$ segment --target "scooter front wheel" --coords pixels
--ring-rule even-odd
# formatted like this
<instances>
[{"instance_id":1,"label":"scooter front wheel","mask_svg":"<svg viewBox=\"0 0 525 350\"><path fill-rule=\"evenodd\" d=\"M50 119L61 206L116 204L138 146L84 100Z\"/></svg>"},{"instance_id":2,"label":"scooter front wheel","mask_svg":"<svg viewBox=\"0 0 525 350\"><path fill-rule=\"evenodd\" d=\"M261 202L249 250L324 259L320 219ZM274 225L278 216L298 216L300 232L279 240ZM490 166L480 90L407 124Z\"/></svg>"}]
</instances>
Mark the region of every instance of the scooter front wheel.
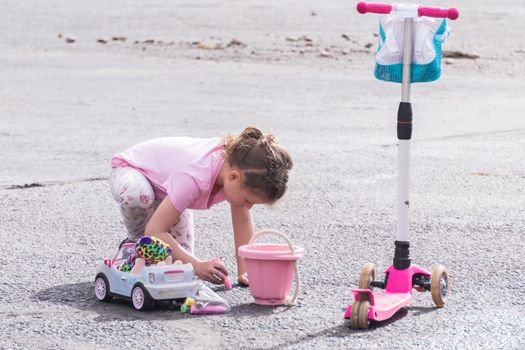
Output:
<instances>
[{"instance_id":1,"label":"scooter front wheel","mask_svg":"<svg viewBox=\"0 0 525 350\"><path fill-rule=\"evenodd\" d=\"M448 273L446 267L442 265L439 265L433 268L431 279L431 292L432 298L435 304L439 309L445 306L449 292L450 281Z\"/></svg>"},{"instance_id":2,"label":"scooter front wheel","mask_svg":"<svg viewBox=\"0 0 525 350\"><path fill-rule=\"evenodd\" d=\"M351 328L355 329L359 328L359 311L361 303L361 301L359 300L355 300L352 305L351 313L350 318L350 324Z\"/></svg>"},{"instance_id":3,"label":"scooter front wheel","mask_svg":"<svg viewBox=\"0 0 525 350\"><path fill-rule=\"evenodd\" d=\"M362 329L366 329L370 326L369 325L368 315L370 307L370 302L367 300L363 300L360 305L358 313L359 313L359 328Z\"/></svg>"},{"instance_id":4,"label":"scooter front wheel","mask_svg":"<svg viewBox=\"0 0 525 350\"><path fill-rule=\"evenodd\" d=\"M367 329L369 325L368 315L370 307L370 302L367 300L357 300L352 304L352 308L350 318L350 324L351 328L356 329Z\"/></svg>"}]
</instances>

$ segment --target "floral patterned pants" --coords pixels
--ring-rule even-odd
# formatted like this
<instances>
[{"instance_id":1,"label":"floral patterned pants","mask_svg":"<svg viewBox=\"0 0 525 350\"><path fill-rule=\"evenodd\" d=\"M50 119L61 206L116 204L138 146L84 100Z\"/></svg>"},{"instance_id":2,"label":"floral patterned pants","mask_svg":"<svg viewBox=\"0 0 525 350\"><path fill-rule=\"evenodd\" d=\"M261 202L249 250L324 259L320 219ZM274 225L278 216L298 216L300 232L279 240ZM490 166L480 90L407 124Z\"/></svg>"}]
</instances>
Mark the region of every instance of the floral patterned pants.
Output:
<instances>
[{"instance_id":1,"label":"floral patterned pants","mask_svg":"<svg viewBox=\"0 0 525 350\"><path fill-rule=\"evenodd\" d=\"M109 181L111 193L113 197L118 204L122 215L123 223L127 229L128 233L128 240L132 241L136 241L144 235L145 228L149 220L160 203L162 199L155 196L152 186L145 176L134 168L128 167L117 167L112 170L110 176ZM193 215L192 210L186 209L182 214L178 223L170 229L170 233L181 246L187 250L190 254L194 254L194 238Z\"/></svg>"}]
</instances>

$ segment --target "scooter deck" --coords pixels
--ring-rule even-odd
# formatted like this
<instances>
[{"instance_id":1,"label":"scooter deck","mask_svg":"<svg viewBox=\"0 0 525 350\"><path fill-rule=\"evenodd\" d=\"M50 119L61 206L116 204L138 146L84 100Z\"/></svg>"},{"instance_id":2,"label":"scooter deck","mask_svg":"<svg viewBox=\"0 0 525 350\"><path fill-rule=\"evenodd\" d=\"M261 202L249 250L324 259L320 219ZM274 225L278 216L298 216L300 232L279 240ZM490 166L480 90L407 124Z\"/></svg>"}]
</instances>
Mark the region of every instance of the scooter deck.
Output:
<instances>
[{"instance_id":1,"label":"scooter deck","mask_svg":"<svg viewBox=\"0 0 525 350\"><path fill-rule=\"evenodd\" d=\"M373 320L382 321L387 319L393 316L397 311L403 307L412 303L412 293L396 293L382 292L380 293L374 294L375 305L372 306L369 315L369 319Z\"/></svg>"},{"instance_id":2,"label":"scooter deck","mask_svg":"<svg viewBox=\"0 0 525 350\"><path fill-rule=\"evenodd\" d=\"M370 309L368 315L368 320L383 321L393 316L399 309L412 303L412 293L393 293L384 291L376 293L374 293L366 289L362 289L360 290L353 290L355 300L370 300ZM352 305L349 305L345 314L345 318L350 318Z\"/></svg>"}]
</instances>

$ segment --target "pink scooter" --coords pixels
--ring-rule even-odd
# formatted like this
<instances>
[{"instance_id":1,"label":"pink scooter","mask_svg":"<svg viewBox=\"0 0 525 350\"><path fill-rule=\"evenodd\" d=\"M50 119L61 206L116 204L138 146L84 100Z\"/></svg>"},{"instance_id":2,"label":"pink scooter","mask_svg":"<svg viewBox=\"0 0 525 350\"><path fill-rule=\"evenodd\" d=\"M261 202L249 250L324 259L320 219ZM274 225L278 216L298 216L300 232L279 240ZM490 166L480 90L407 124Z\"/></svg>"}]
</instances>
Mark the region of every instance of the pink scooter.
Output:
<instances>
[{"instance_id":1,"label":"pink scooter","mask_svg":"<svg viewBox=\"0 0 525 350\"><path fill-rule=\"evenodd\" d=\"M409 150L412 128L412 113L410 101L411 70L412 54L412 40L404 40L403 49L402 97L398 112L398 121L397 128L399 144L398 151L398 169L397 232L393 264L385 272L384 281L375 281L375 269L373 263L367 263L362 269L359 281L358 289L353 290L354 301L347 309L344 315L345 319L349 319L351 328L367 329L370 321L383 321L388 319L403 307L412 303L412 289L422 292L430 290L436 307L441 307L445 305L449 288L449 277L446 268L441 265L436 266L431 273L425 269L411 263L409 251L410 246L408 233L409 221L408 214ZM413 37L413 20L419 16L447 18L454 20L458 18L459 14L458 10L454 8L448 9L410 5L406 8L412 9L400 14L404 19L404 39ZM359 13L364 14L368 12L383 14L389 14L394 6L387 4L375 4L360 2L356 5ZM371 291L373 287L383 289L379 292Z\"/></svg>"}]
</instances>

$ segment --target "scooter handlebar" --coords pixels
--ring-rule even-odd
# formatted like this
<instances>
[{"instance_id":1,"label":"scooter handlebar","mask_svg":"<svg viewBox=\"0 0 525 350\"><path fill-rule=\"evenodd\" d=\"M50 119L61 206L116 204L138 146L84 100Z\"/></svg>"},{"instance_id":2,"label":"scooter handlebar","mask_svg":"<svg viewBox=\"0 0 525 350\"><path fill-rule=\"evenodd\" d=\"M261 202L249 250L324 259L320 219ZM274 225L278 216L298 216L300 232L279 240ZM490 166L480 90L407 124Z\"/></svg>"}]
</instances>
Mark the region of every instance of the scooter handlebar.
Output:
<instances>
[{"instance_id":1,"label":"scooter handlebar","mask_svg":"<svg viewBox=\"0 0 525 350\"><path fill-rule=\"evenodd\" d=\"M454 20L459 17L459 11L455 8L445 8L422 6L418 6L418 15L421 16L447 18ZM389 14L392 10L392 5L388 4L370 3L362 2L357 3L357 11L362 14L370 13L385 14Z\"/></svg>"},{"instance_id":2,"label":"scooter handlebar","mask_svg":"<svg viewBox=\"0 0 525 350\"><path fill-rule=\"evenodd\" d=\"M420 6L418 9L418 15L421 16L434 17L443 18L447 18L451 20L455 20L459 17L459 13L458 9L454 8L442 8L436 7Z\"/></svg>"},{"instance_id":3,"label":"scooter handlebar","mask_svg":"<svg viewBox=\"0 0 525 350\"><path fill-rule=\"evenodd\" d=\"M363 2L359 2L357 5L357 11L362 14L371 13L385 14L389 14L390 13L392 9L392 5L388 4L370 3Z\"/></svg>"}]
</instances>

